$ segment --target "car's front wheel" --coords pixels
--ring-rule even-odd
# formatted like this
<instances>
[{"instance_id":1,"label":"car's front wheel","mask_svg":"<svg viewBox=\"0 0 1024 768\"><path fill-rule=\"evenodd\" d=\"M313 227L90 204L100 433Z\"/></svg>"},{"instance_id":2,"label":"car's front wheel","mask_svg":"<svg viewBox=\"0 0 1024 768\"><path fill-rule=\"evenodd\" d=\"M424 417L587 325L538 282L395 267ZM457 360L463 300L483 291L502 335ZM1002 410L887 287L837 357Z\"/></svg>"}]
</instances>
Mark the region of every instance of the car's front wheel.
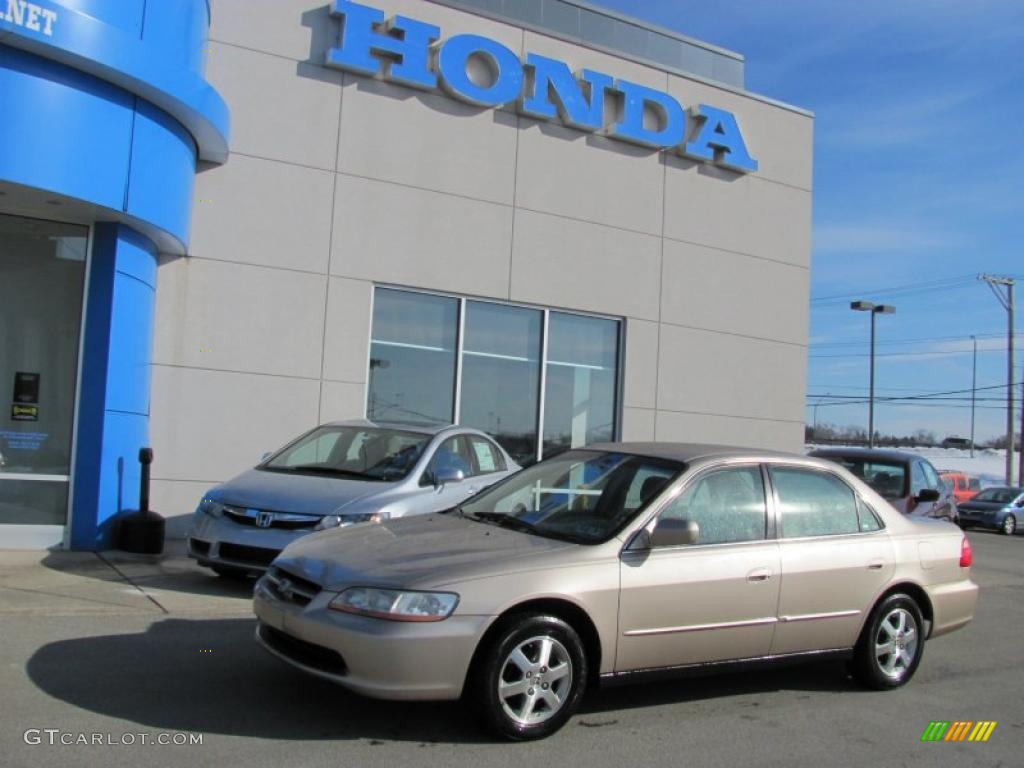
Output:
<instances>
[{"instance_id":1,"label":"car's front wheel","mask_svg":"<svg viewBox=\"0 0 1024 768\"><path fill-rule=\"evenodd\" d=\"M511 740L532 740L546 737L561 728L578 707L584 693L588 672L585 650L577 632L562 619L549 615L520 614L503 621L486 647L481 649L475 669L469 682L468 697L487 728L497 735Z\"/></svg>"},{"instance_id":2,"label":"car's front wheel","mask_svg":"<svg viewBox=\"0 0 1024 768\"><path fill-rule=\"evenodd\" d=\"M1001 528L1002 533L1005 535L1013 535L1016 530L1016 520L1014 515L1010 514L1004 518Z\"/></svg>"},{"instance_id":3,"label":"car's front wheel","mask_svg":"<svg viewBox=\"0 0 1024 768\"><path fill-rule=\"evenodd\" d=\"M915 600L907 594L897 593L887 597L876 605L855 649L853 663L853 671L856 678L866 686L880 690L895 688L901 686L910 680L920 662L924 648L924 625L920 609Z\"/></svg>"}]
</instances>

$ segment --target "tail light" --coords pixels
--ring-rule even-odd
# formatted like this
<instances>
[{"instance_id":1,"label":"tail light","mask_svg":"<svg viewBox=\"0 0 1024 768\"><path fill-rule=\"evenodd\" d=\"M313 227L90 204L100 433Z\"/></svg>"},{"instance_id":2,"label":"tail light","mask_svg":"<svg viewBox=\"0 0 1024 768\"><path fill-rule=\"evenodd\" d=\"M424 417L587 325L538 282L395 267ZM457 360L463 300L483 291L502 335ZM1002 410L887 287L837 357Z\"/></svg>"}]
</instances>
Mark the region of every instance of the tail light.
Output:
<instances>
[{"instance_id":1,"label":"tail light","mask_svg":"<svg viewBox=\"0 0 1024 768\"><path fill-rule=\"evenodd\" d=\"M973 562L973 555L972 548L969 541L965 535L962 540L959 564L962 568L971 567Z\"/></svg>"}]
</instances>

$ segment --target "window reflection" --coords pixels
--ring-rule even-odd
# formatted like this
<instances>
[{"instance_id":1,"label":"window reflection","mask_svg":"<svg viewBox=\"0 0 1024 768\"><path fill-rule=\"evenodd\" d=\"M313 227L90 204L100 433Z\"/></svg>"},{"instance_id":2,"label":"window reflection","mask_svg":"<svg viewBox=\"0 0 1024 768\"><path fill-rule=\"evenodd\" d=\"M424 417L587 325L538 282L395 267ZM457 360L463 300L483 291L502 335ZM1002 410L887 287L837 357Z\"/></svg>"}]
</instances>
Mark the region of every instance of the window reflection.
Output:
<instances>
[{"instance_id":1,"label":"window reflection","mask_svg":"<svg viewBox=\"0 0 1024 768\"><path fill-rule=\"evenodd\" d=\"M567 449L615 439L620 323L614 320L550 311L546 329L544 310L383 288L376 290L369 367L367 416L374 421L451 423L455 416L454 401L458 382L460 423L489 433L523 466L536 462L542 439L545 458ZM460 309L462 313L461 378L457 383L459 347ZM545 386L540 385L544 366Z\"/></svg>"},{"instance_id":2,"label":"window reflection","mask_svg":"<svg viewBox=\"0 0 1024 768\"><path fill-rule=\"evenodd\" d=\"M468 301L466 305L465 336L463 351L460 421L464 425L478 428L490 434L523 466L536 460L541 341L543 315L542 311L485 302Z\"/></svg>"},{"instance_id":3,"label":"window reflection","mask_svg":"<svg viewBox=\"0 0 1024 768\"><path fill-rule=\"evenodd\" d=\"M543 455L548 457L570 448L614 439L619 325L617 321L553 312L549 321L548 353L546 374Z\"/></svg>"},{"instance_id":4,"label":"window reflection","mask_svg":"<svg viewBox=\"0 0 1024 768\"><path fill-rule=\"evenodd\" d=\"M367 409L368 418L375 421L449 423L453 420L458 300L444 297L378 288L375 294Z\"/></svg>"}]
</instances>

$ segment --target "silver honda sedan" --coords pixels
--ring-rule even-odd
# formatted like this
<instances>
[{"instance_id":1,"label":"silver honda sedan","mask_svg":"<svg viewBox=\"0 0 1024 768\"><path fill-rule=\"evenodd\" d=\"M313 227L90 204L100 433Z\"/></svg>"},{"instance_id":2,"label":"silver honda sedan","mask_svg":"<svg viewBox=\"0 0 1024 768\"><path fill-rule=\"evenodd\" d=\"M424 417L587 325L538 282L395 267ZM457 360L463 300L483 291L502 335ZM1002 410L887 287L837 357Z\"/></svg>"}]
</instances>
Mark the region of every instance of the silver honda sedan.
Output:
<instances>
[{"instance_id":1,"label":"silver honda sedan","mask_svg":"<svg viewBox=\"0 0 1024 768\"><path fill-rule=\"evenodd\" d=\"M311 430L242 474L209 490L197 506L188 539L189 555L222 576L241 576L264 569L288 544L311 532L444 510L464 502L475 493L521 469L511 456L485 433L464 427L387 424L360 420L329 423Z\"/></svg>"}]
</instances>

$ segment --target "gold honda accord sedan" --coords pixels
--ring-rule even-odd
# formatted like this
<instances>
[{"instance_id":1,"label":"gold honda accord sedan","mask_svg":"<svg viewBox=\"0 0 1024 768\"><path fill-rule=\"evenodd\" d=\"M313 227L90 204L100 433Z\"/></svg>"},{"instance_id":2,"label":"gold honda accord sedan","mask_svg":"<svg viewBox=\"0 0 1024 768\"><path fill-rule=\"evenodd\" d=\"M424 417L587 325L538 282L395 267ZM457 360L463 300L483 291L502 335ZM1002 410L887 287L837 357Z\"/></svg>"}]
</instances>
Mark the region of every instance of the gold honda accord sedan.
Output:
<instances>
[{"instance_id":1,"label":"gold honda accord sedan","mask_svg":"<svg viewBox=\"0 0 1024 768\"><path fill-rule=\"evenodd\" d=\"M690 444L617 443L569 451L525 469L447 512L358 525L307 536L288 546L256 585L257 638L270 652L300 669L369 696L387 699L467 699L493 733L512 739L542 738L559 729L577 709L587 686L763 662L845 656L855 677L870 688L892 689L909 681L921 660L925 641L966 625L973 617L978 587L970 580L971 549L961 530L946 521L905 518L863 482L836 464L808 457ZM455 472L445 482L461 482Z\"/></svg>"}]
</instances>

